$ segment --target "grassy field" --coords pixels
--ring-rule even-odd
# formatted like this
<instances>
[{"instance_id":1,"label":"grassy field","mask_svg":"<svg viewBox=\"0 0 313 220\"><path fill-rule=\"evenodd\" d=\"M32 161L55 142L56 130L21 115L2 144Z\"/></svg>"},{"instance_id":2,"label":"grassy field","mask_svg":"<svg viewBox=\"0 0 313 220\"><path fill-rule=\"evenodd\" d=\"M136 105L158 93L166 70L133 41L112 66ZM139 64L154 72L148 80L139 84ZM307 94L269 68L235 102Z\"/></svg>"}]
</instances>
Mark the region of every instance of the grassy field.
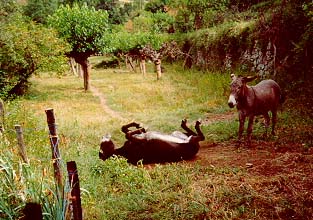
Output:
<instances>
[{"instance_id":1,"label":"grassy field","mask_svg":"<svg viewBox=\"0 0 313 220\"><path fill-rule=\"evenodd\" d=\"M21 214L21 206L27 201L53 201L53 174L45 112L46 108L53 108L55 112L60 140L60 149L63 162L76 161L79 173L84 219L280 219L311 219L313 211L312 183L312 117L304 111L300 118L297 110L290 107L294 105L292 100L287 102L285 111L279 114L278 137L261 138L263 130L261 123L255 125L253 146L250 150L244 146L237 148L234 141L237 134L238 121L234 110L230 110L227 105L229 78L228 74L187 71L177 66L166 65L162 80L157 80L151 65L145 78L141 74L117 69L93 69L91 76L92 91L84 92L82 80L74 76L53 77L44 74L33 78L29 94L24 97L6 104L6 131L0 139L1 167L3 177L0 205L0 219L14 219ZM169 132L180 129L180 121L186 117L191 125L197 118L203 121L202 128L206 137L198 156L195 160L178 163L146 166L131 166L122 158L113 158L104 162L98 159L100 138L109 132L117 146L121 146L125 140L120 130L122 125L134 121L138 122L148 129ZM20 163L16 145L14 124L22 124L30 165ZM57 208L45 205L45 219L63 219L57 215ZM245 165L252 160L254 167L250 170ZM93 58L92 63L99 62L98 58Z\"/></svg>"}]
</instances>

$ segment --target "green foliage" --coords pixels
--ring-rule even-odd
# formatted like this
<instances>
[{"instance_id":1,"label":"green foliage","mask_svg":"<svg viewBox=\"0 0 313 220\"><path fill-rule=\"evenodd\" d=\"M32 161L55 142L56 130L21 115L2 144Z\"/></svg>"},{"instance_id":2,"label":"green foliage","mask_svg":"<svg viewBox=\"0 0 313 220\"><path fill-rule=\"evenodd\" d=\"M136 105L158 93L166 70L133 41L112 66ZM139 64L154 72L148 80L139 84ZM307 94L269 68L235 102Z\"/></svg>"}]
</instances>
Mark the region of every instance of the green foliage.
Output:
<instances>
[{"instance_id":1,"label":"green foliage","mask_svg":"<svg viewBox=\"0 0 313 220\"><path fill-rule=\"evenodd\" d=\"M64 70L63 65L66 61L64 54L67 50L67 45L56 37L56 33L52 30L25 20L20 14L16 13L11 15L0 21L1 29L0 43L1 47L0 64L0 94L5 97L11 94L22 94L27 90L28 80L32 75L41 71L58 71L60 72Z\"/></svg>"},{"instance_id":2,"label":"green foliage","mask_svg":"<svg viewBox=\"0 0 313 220\"><path fill-rule=\"evenodd\" d=\"M13 163L9 159L7 154L6 157L0 158L1 181L0 198L0 215L1 219L16 219L18 216L18 211L16 210L20 205L21 201L24 199L24 195L20 192L20 189L23 188L23 183L16 181L18 175L19 175L13 167Z\"/></svg>"},{"instance_id":3,"label":"green foliage","mask_svg":"<svg viewBox=\"0 0 313 220\"><path fill-rule=\"evenodd\" d=\"M24 13L25 15L30 17L33 21L44 24L48 21L46 21L48 17L48 16L53 14L58 7L60 1L58 0L28 0L27 3L28 4L24 6Z\"/></svg>"},{"instance_id":4,"label":"green foliage","mask_svg":"<svg viewBox=\"0 0 313 220\"><path fill-rule=\"evenodd\" d=\"M15 0L7 0L3 1L0 1L0 14L1 20L6 16L7 16L13 13L13 12L17 12L19 9L19 8Z\"/></svg>"},{"instance_id":5,"label":"green foliage","mask_svg":"<svg viewBox=\"0 0 313 220\"><path fill-rule=\"evenodd\" d=\"M134 8L134 10L136 10L138 12L142 11L143 9L144 11L145 2L142 0L133 0L132 4Z\"/></svg>"},{"instance_id":6,"label":"green foliage","mask_svg":"<svg viewBox=\"0 0 313 220\"><path fill-rule=\"evenodd\" d=\"M128 3L125 3L125 5L123 7L119 1L111 0L100 0L94 5L96 9L99 9L107 11L109 15L109 23L112 24L121 24L125 22L130 15L130 14L132 10L132 5Z\"/></svg>"},{"instance_id":7,"label":"green foliage","mask_svg":"<svg viewBox=\"0 0 313 220\"><path fill-rule=\"evenodd\" d=\"M133 9L133 4L131 3L121 3L121 1L111 0L62 0L63 4L72 7L75 5L78 5L82 6L86 5L89 7L93 7L97 10L102 10L107 12L109 17L108 18L110 24L114 24L116 25L124 23L129 17Z\"/></svg>"},{"instance_id":8,"label":"green foliage","mask_svg":"<svg viewBox=\"0 0 313 220\"><path fill-rule=\"evenodd\" d=\"M155 50L160 49L162 45L166 38L166 36L161 35L148 32L141 32L131 33L124 31L117 31L111 35L111 44L114 49L113 51L126 53L133 50L138 50L148 45L151 45Z\"/></svg>"},{"instance_id":9,"label":"green foliage","mask_svg":"<svg viewBox=\"0 0 313 220\"><path fill-rule=\"evenodd\" d=\"M138 31L149 32L151 29L152 31L153 21L152 16L150 12L145 12L143 13L142 13L138 16L133 19L133 29L134 31Z\"/></svg>"},{"instance_id":10,"label":"green foliage","mask_svg":"<svg viewBox=\"0 0 313 220\"><path fill-rule=\"evenodd\" d=\"M154 13L162 12L163 13L167 12L167 5L168 5L170 1L168 0L151 0L153 1L149 1L145 6L145 10Z\"/></svg>"},{"instance_id":11,"label":"green foliage","mask_svg":"<svg viewBox=\"0 0 313 220\"><path fill-rule=\"evenodd\" d=\"M229 4L229 0L225 0L221 1L217 0L209 0L211 1L203 0L193 0L189 1L183 0L177 0L170 3L170 5L175 9L178 8L175 24L175 29L180 32L184 33L196 30L207 27L209 27L214 24L215 16L219 16L227 9Z\"/></svg>"},{"instance_id":12,"label":"green foliage","mask_svg":"<svg viewBox=\"0 0 313 220\"><path fill-rule=\"evenodd\" d=\"M19 219L23 216L22 211L26 203L31 202L40 203L44 216L44 220L56 219L57 220L64 220L69 202L68 201L67 193L69 192L69 185L64 180L64 191L59 192L55 183L53 175L53 170L51 158L51 152L46 127L46 122L36 116L28 107L24 106L20 99L16 99L6 103L6 107L5 124L6 130L1 136L0 143L0 219ZM20 124L22 127L26 153L30 162L29 164L23 163L18 152L15 129L13 129L15 124ZM64 168L63 162L61 159L61 167ZM66 173L62 174L66 179Z\"/></svg>"},{"instance_id":13,"label":"green foliage","mask_svg":"<svg viewBox=\"0 0 313 220\"><path fill-rule=\"evenodd\" d=\"M243 69L261 74L260 69L268 68L268 72L267 77L275 78L283 88L289 87L294 92L294 84L305 85L300 82L305 82L312 78L312 63L310 57L313 56L310 49L313 45L312 10L312 2L306 1L224 1L219 4L211 4L215 1L173 1L171 7L175 6L178 8L175 22L175 31L188 32L184 35L176 33L176 41L180 43L183 52L188 53L191 57L184 60L187 67L195 66L202 69L226 69L227 60L231 62L230 66L234 69ZM250 65L258 62L261 64L256 68L246 68ZM259 61L253 60L252 54L258 56ZM297 89L301 90L302 85ZM308 88L311 86L303 86Z\"/></svg>"},{"instance_id":14,"label":"green foliage","mask_svg":"<svg viewBox=\"0 0 313 220\"><path fill-rule=\"evenodd\" d=\"M18 219L23 215L22 210L27 202L32 202L39 203L42 207L42 211L44 213L44 219L64 220L67 209L68 202L63 194L62 196L66 199L62 199L56 189L52 179L48 178L42 174L47 171L40 170L42 169L42 164L27 164L20 162L14 162L18 159L11 153L2 153L0 159L0 200L0 219ZM3 147L3 141L0 145L1 152ZM69 191L68 186L65 189L65 193Z\"/></svg>"},{"instance_id":15,"label":"green foliage","mask_svg":"<svg viewBox=\"0 0 313 220\"><path fill-rule=\"evenodd\" d=\"M243 54L246 49L250 49L253 45L253 39L247 37L252 34L255 29L255 23L254 19L249 21L233 22L226 22L220 25L206 29L203 29L183 35L177 35L176 41L183 47L183 52L191 54L194 59L192 64L202 69L219 69L223 68L225 58L226 54L231 54L234 62ZM200 53L200 57L198 57Z\"/></svg>"},{"instance_id":16,"label":"green foliage","mask_svg":"<svg viewBox=\"0 0 313 220\"><path fill-rule=\"evenodd\" d=\"M171 32L171 28L173 27L174 22L174 18L170 15L167 13L154 13L152 16L153 21L152 32L160 33L164 33Z\"/></svg>"},{"instance_id":17,"label":"green foliage","mask_svg":"<svg viewBox=\"0 0 313 220\"><path fill-rule=\"evenodd\" d=\"M68 6L62 6L48 19L48 23L58 31L60 37L64 39L70 44L72 49L71 53L85 54L88 57L93 54L109 50L111 46L105 36L108 35L109 28L108 19L108 14L106 11L96 10L92 7L89 7L85 4L81 6L74 4L73 7Z\"/></svg>"},{"instance_id":18,"label":"green foliage","mask_svg":"<svg viewBox=\"0 0 313 220\"><path fill-rule=\"evenodd\" d=\"M206 213L206 206L202 202L201 196L192 190L191 185L193 178L192 168L175 164L170 164L162 166L158 165L151 170L147 170L140 164L136 167L128 164L124 158L114 157L108 160L102 165L97 165L92 168L92 172L102 183L104 187L102 196L104 197L106 202L103 205L103 213L107 219L194 219ZM119 211L116 213L116 207L119 207ZM174 173L176 175L170 175Z\"/></svg>"},{"instance_id":19,"label":"green foliage","mask_svg":"<svg viewBox=\"0 0 313 220\"><path fill-rule=\"evenodd\" d=\"M157 83L155 83L154 75L149 74L153 72L153 64L148 63L147 66L147 78L143 80L141 74L113 74L109 71L102 71L98 70L94 72L94 85L101 88L102 94L110 94L107 98L107 103L112 105L116 111L120 112L127 120L143 123L153 130L157 130L167 132L171 132L178 129L180 122L183 118L188 118L192 126L192 121L205 117L202 115L209 111L222 113L228 110L227 101L227 97L221 97L223 93L228 87L224 88L229 82L230 76L222 74L211 74L192 70L186 71L180 65L170 66L164 65L165 72L164 79ZM121 135L119 127L116 137ZM211 134L219 135L218 132ZM109 84L111 86L100 86ZM143 115L143 108L145 113ZM154 103L153 105L148 103Z\"/></svg>"},{"instance_id":20,"label":"green foliage","mask_svg":"<svg viewBox=\"0 0 313 220\"><path fill-rule=\"evenodd\" d=\"M165 33L169 32L174 23L174 17L166 13L158 12L157 13L145 12L146 13L141 13L140 16L135 17L133 20L133 30L136 31L146 32L159 33Z\"/></svg>"},{"instance_id":21,"label":"green foliage","mask_svg":"<svg viewBox=\"0 0 313 220\"><path fill-rule=\"evenodd\" d=\"M302 7L305 16L308 20L305 27L304 25L302 31L300 35L299 40L297 44L294 44L294 52L295 56L293 60L293 64L297 69L297 71L301 72L304 79L304 80L311 79L313 78L311 57L313 56L313 53L311 49L313 45L313 2L309 2L311 3L303 3Z\"/></svg>"},{"instance_id":22,"label":"green foliage","mask_svg":"<svg viewBox=\"0 0 313 220\"><path fill-rule=\"evenodd\" d=\"M231 6L237 8L237 10L242 11L244 11L250 8L251 7L256 7L254 6L260 7L257 5L262 5L264 6L266 4L273 4L273 1L263 0L229 0Z\"/></svg>"}]
</instances>

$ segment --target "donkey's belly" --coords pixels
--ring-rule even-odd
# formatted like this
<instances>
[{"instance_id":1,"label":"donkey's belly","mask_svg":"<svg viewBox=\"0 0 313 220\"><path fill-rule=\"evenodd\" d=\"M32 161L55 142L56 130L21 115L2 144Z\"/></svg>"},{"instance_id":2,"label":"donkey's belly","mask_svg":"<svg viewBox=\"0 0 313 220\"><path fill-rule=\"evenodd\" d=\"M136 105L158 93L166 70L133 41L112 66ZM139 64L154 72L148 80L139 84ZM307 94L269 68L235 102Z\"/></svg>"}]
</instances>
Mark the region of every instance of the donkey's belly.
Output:
<instances>
[{"instance_id":1,"label":"donkey's belly","mask_svg":"<svg viewBox=\"0 0 313 220\"><path fill-rule=\"evenodd\" d=\"M145 133L137 135L138 136L144 136L148 141L151 140L161 140L166 142L179 143L188 143L190 138L186 137L180 137L167 134L164 134L156 132L148 132L146 133Z\"/></svg>"}]
</instances>

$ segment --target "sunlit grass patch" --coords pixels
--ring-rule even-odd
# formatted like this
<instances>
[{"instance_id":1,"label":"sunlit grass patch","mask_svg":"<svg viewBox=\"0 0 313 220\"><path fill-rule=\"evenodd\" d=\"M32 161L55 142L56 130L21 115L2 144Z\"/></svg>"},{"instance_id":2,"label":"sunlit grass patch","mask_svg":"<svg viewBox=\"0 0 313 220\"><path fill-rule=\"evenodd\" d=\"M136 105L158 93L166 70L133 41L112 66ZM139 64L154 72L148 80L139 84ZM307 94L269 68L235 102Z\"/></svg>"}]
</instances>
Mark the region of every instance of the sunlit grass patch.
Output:
<instances>
[{"instance_id":1,"label":"sunlit grass patch","mask_svg":"<svg viewBox=\"0 0 313 220\"><path fill-rule=\"evenodd\" d=\"M213 109L217 111L221 111L221 103L225 104L227 99L222 95L226 92L224 83L228 80L228 76L216 74L206 74L202 72L188 72L181 69L172 67L166 70L161 79L156 81L155 74L150 73L145 77L138 73L129 72L127 73L117 73L107 70L98 70L94 72L94 79L91 83L103 92L106 96L108 105L120 113L123 117L150 123L153 121L157 122L166 115L174 121L179 121L184 118L190 118L193 120L203 117L204 113ZM226 104L223 108L226 109Z\"/></svg>"},{"instance_id":2,"label":"sunlit grass patch","mask_svg":"<svg viewBox=\"0 0 313 220\"><path fill-rule=\"evenodd\" d=\"M205 214L206 208L197 194L191 187L193 176L192 168L187 166L183 166L179 164L157 165L151 169L146 169L140 166L131 166L122 158L115 157L108 160L101 165L96 166L92 168L92 174L100 177L102 184L103 196L106 200L103 204L103 212L106 212L105 216L109 219L145 219L149 218L164 219L193 219ZM120 212L115 212L115 206L120 206ZM171 174L176 173L176 175Z\"/></svg>"}]
</instances>

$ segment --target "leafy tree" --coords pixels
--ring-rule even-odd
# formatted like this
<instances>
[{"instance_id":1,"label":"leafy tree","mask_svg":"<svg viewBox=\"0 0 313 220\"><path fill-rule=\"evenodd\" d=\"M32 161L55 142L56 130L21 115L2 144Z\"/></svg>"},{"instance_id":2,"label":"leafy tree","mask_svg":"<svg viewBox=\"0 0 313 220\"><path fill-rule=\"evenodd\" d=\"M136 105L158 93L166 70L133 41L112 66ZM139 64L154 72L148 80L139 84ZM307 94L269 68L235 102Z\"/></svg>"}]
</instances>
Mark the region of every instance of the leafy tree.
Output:
<instances>
[{"instance_id":1,"label":"leafy tree","mask_svg":"<svg viewBox=\"0 0 313 220\"><path fill-rule=\"evenodd\" d=\"M298 74L297 78L301 77L305 81L311 85L311 81L313 78L313 64L312 60L313 54L312 48L313 48L313 1L307 1L302 4L301 11L298 15L298 17L302 17L302 19L297 19L300 21L295 24L302 27L299 32L299 39L297 43L294 41L292 42L294 47L293 49L294 57L290 60L292 60L291 64L293 67L290 72L294 75ZM298 5L292 7L293 9L300 4L296 4ZM293 28L292 31L295 29L297 28ZM295 12L294 15L297 15ZM298 10L300 11L300 7ZM303 10L303 15L302 13ZM312 90L312 85L311 88Z\"/></svg>"},{"instance_id":2,"label":"leafy tree","mask_svg":"<svg viewBox=\"0 0 313 220\"><path fill-rule=\"evenodd\" d=\"M153 12L151 13L163 12L163 13L167 12L167 6L169 2L169 0L151 0L153 1L149 1L145 6L145 10L148 11Z\"/></svg>"},{"instance_id":3,"label":"leafy tree","mask_svg":"<svg viewBox=\"0 0 313 220\"><path fill-rule=\"evenodd\" d=\"M231 6L234 7L236 7L239 11L243 11L248 9L250 7L257 4L264 2L270 2L267 0L227 0L229 1Z\"/></svg>"},{"instance_id":4,"label":"leafy tree","mask_svg":"<svg viewBox=\"0 0 313 220\"><path fill-rule=\"evenodd\" d=\"M127 53L134 50L139 50L143 48L149 44L152 48L157 50L161 48L162 45L165 40L165 37L161 35L147 32L139 32L131 33L121 30L120 31L113 33L111 39L112 37L112 46L114 47L114 51L118 51L123 53Z\"/></svg>"},{"instance_id":5,"label":"leafy tree","mask_svg":"<svg viewBox=\"0 0 313 220\"><path fill-rule=\"evenodd\" d=\"M53 14L58 7L59 5L59 0L28 0L27 3L28 4L24 6L24 13L25 15L30 17L32 20L36 22L45 24L48 16Z\"/></svg>"},{"instance_id":6,"label":"leafy tree","mask_svg":"<svg viewBox=\"0 0 313 220\"><path fill-rule=\"evenodd\" d=\"M89 6L94 6L99 3L100 0L60 0L60 3L64 5L68 5L72 7L73 6L76 4L77 5L82 5L87 4Z\"/></svg>"},{"instance_id":7,"label":"leafy tree","mask_svg":"<svg viewBox=\"0 0 313 220\"><path fill-rule=\"evenodd\" d=\"M54 15L49 18L49 24L57 30L60 37L66 40L71 46L71 50L68 56L73 57L77 63L78 63L82 66L84 77L84 89L89 91L89 67L88 58L93 54L109 51L111 47L109 43L109 30L108 15L107 11L97 10L93 7L89 7L85 4L81 6L74 4L73 7L68 6L62 6L56 11Z\"/></svg>"},{"instance_id":8,"label":"leafy tree","mask_svg":"<svg viewBox=\"0 0 313 220\"><path fill-rule=\"evenodd\" d=\"M157 73L157 78L160 79L161 77L161 60L162 56L161 51L163 46L167 39L166 35L157 34L150 32L139 32L131 33L123 31L115 32L112 42L114 46L114 50L115 54L119 57L126 56L140 61L140 68L144 76L145 74L145 60L148 59L152 61L155 65Z\"/></svg>"},{"instance_id":9,"label":"leafy tree","mask_svg":"<svg viewBox=\"0 0 313 220\"><path fill-rule=\"evenodd\" d=\"M3 1L4 0L0 1L0 12L1 20L2 20L7 16L13 13L13 12L17 12L19 8L18 9L18 5L17 5L15 0L9 0Z\"/></svg>"},{"instance_id":10,"label":"leafy tree","mask_svg":"<svg viewBox=\"0 0 313 220\"><path fill-rule=\"evenodd\" d=\"M170 33L174 23L174 17L166 13L158 12L159 13L143 12L138 16L133 19L133 27L134 31L150 32L155 33Z\"/></svg>"},{"instance_id":11,"label":"leafy tree","mask_svg":"<svg viewBox=\"0 0 313 220\"><path fill-rule=\"evenodd\" d=\"M126 6L122 7L120 2L115 0L98 0L100 1L96 4L95 5L96 9L106 10L108 12L109 16L109 23L114 24L121 24L125 22L129 15L131 10L131 4L126 4Z\"/></svg>"},{"instance_id":12,"label":"leafy tree","mask_svg":"<svg viewBox=\"0 0 313 220\"><path fill-rule=\"evenodd\" d=\"M175 9L177 11L176 20L176 29L181 32L188 32L201 29L206 27L206 23L212 23L206 19L207 17L212 18L218 14L226 10L229 6L229 0L174 0L170 3L170 7Z\"/></svg>"},{"instance_id":13,"label":"leafy tree","mask_svg":"<svg viewBox=\"0 0 313 220\"><path fill-rule=\"evenodd\" d=\"M5 98L12 94L22 95L26 91L29 83L28 81L31 76L42 71L62 71L62 66L66 61L64 54L66 51L66 44L62 41L58 39L56 33L52 30L29 21L25 21L24 17L19 13L14 13L0 19L0 27L1 31L0 40L0 95Z\"/></svg>"},{"instance_id":14,"label":"leafy tree","mask_svg":"<svg viewBox=\"0 0 313 220\"><path fill-rule=\"evenodd\" d=\"M84 5L88 5L89 7L93 7L97 10L104 10L108 12L109 18L109 23L112 24L121 24L125 22L130 15L130 14L133 9L132 4L130 3L125 3L123 6L120 1L116 0L59 0L65 5L70 5L71 7L75 5L80 5L80 6Z\"/></svg>"},{"instance_id":15,"label":"leafy tree","mask_svg":"<svg viewBox=\"0 0 313 220\"><path fill-rule=\"evenodd\" d=\"M138 10L139 11L143 10L145 6L145 0L134 0L133 3L134 9Z\"/></svg>"}]
</instances>

